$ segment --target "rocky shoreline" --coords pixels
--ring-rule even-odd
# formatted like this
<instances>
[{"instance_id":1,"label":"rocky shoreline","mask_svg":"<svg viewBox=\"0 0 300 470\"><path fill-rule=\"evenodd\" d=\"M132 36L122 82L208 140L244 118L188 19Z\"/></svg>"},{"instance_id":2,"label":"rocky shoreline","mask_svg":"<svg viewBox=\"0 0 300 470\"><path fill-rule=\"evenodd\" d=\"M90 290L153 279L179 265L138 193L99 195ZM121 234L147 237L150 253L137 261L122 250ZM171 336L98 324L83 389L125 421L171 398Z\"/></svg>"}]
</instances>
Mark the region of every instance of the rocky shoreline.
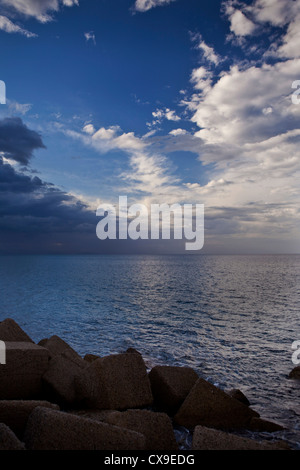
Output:
<instances>
[{"instance_id":1,"label":"rocky shoreline","mask_svg":"<svg viewBox=\"0 0 300 470\"><path fill-rule=\"evenodd\" d=\"M192 437L189 450L291 450L286 442L276 438L276 433L284 429L281 425L264 419L251 407L247 399L240 390L223 391L199 376L192 368L173 366L155 366L148 371L143 358L139 352L131 348L123 353L102 357L91 354L82 357L62 339L55 335L35 343L13 319L8 318L0 322L0 340L4 341L6 349L6 364L0 364L0 450L106 450L123 451L127 450L178 451L181 445L175 431L179 426L188 431ZM251 439L236 434L242 430L275 433L272 441Z\"/></svg>"}]
</instances>

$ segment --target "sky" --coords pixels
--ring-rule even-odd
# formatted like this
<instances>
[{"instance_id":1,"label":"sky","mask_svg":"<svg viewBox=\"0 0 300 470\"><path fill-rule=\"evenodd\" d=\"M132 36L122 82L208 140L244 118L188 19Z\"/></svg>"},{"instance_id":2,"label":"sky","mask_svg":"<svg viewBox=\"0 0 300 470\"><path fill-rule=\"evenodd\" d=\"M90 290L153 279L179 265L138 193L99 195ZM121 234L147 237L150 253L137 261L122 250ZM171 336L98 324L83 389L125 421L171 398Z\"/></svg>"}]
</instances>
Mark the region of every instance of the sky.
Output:
<instances>
[{"instance_id":1,"label":"sky","mask_svg":"<svg viewBox=\"0 0 300 470\"><path fill-rule=\"evenodd\" d=\"M117 205L119 196L127 196L129 202L143 204L150 209L151 204L205 204L205 242L200 253L227 254L300 253L299 225L300 61L300 0L0 0L0 79L6 85L6 104L0 104L0 253L185 253L183 240L98 240L96 208L107 203Z\"/></svg>"}]
</instances>

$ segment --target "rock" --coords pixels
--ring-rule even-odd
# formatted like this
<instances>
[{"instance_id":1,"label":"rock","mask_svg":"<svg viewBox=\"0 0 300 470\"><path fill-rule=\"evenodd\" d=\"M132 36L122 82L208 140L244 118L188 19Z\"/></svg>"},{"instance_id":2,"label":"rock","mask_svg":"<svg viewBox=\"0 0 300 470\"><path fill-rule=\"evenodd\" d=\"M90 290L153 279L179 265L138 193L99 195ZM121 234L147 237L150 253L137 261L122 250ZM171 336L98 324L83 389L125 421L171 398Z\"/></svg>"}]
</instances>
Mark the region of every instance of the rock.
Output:
<instances>
[{"instance_id":1,"label":"rock","mask_svg":"<svg viewBox=\"0 0 300 470\"><path fill-rule=\"evenodd\" d=\"M251 439L227 433L226 432L208 428L201 426L196 426L193 435L192 450L288 450L288 446L284 443L280 442L261 442Z\"/></svg>"},{"instance_id":2,"label":"rock","mask_svg":"<svg viewBox=\"0 0 300 470\"><path fill-rule=\"evenodd\" d=\"M149 380L143 358L137 354L122 353L108 356L98 359L90 363L85 373L76 379L78 393L85 398L84 403L88 408L120 410L130 408L140 408L146 406L151 405L153 401Z\"/></svg>"},{"instance_id":3,"label":"rock","mask_svg":"<svg viewBox=\"0 0 300 470\"><path fill-rule=\"evenodd\" d=\"M22 329L13 319L8 318L0 322L0 340L6 342L29 342L33 343L33 341Z\"/></svg>"},{"instance_id":4,"label":"rock","mask_svg":"<svg viewBox=\"0 0 300 470\"><path fill-rule=\"evenodd\" d=\"M41 398L42 388L42 377L47 369L49 361L49 354L47 349L30 342L6 342L6 364L0 366L0 400L13 399L37 399Z\"/></svg>"},{"instance_id":5,"label":"rock","mask_svg":"<svg viewBox=\"0 0 300 470\"><path fill-rule=\"evenodd\" d=\"M50 357L54 357L63 353L67 351L69 356L72 355L76 358L80 358L80 357L76 351L62 339L58 336L57 335L53 335L48 339L43 339L37 344L44 347L49 350L50 356Z\"/></svg>"},{"instance_id":6,"label":"rock","mask_svg":"<svg viewBox=\"0 0 300 470\"><path fill-rule=\"evenodd\" d=\"M149 372L149 378L154 399L154 402L158 409L168 412L170 414L174 414L178 409L198 379L197 373L191 368L187 367L165 366L156 366Z\"/></svg>"},{"instance_id":7,"label":"rock","mask_svg":"<svg viewBox=\"0 0 300 470\"><path fill-rule=\"evenodd\" d=\"M289 378L293 379L297 379L300 380L300 366L296 366L289 374Z\"/></svg>"},{"instance_id":8,"label":"rock","mask_svg":"<svg viewBox=\"0 0 300 470\"><path fill-rule=\"evenodd\" d=\"M250 403L247 397L238 389L232 389L227 392L231 397L236 399L247 406L250 406Z\"/></svg>"},{"instance_id":9,"label":"rock","mask_svg":"<svg viewBox=\"0 0 300 470\"><path fill-rule=\"evenodd\" d=\"M87 354L84 356L84 360L90 363L94 361L95 360L100 358L100 356L92 354Z\"/></svg>"},{"instance_id":10,"label":"rock","mask_svg":"<svg viewBox=\"0 0 300 470\"><path fill-rule=\"evenodd\" d=\"M253 417L250 421L249 425L249 429L253 431L262 432L266 432L271 433L284 430L284 427L277 423L263 419L255 417Z\"/></svg>"},{"instance_id":11,"label":"rock","mask_svg":"<svg viewBox=\"0 0 300 470\"><path fill-rule=\"evenodd\" d=\"M45 401L31 400L2 400L0 403L0 422L4 423L21 439L22 439L28 418L31 413L35 407L40 406L55 409L60 409L58 405Z\"/></svg>"},{"instance_id":12,"label":"rock","mask_svg":"<svg viewBox=\"0 0 300 470\"><path fill-rule=\"evenodd\" d=\"M126 350L126 353L140 354L141 356L141 353L134 348L130 347Z\"/></svg>"},{"instance_id":13,"label":"rock","mask_svg":"<svg viewBox=\"0 0 300 470\"><path fill-rule=\"evenodd\" d=\"M176 440L171 420L167 414L146 410L128 410L123 412L117 411L112 411L101 414L91 412L86 415L91 418L99 420L141 433L145 436L146 440L145 450L178 450L178 446Z\"/></svg>"},{"instance_id":14,"label":"rock","mask_svg":"<svg viewBox=\"0 0 300 470\"><path fill-rule=\"evenodd\" d=\"M13 432L6 424L2 423L0 423L0 450L25 450L25 446L24 445L16 436Z\"/></svg>"},{"instance_id":15,"label":"rock","mask_svg":"<svg viewBox=\"0 0 300 470\"><path fill-rule=\"evenodd\" d=\"M44 391L45 395L49 400L57 402L62 406L75 406L79 404L82 397L78 395L75 384L75 378L81 374L88 366L88 363L68 349L65 349L62 353L54 356L50 359L49 366L42 379L43 381Z\"/></svg>"},{"instance_id":16,"label":"rock","mask_svg":"<svg viewBox=\"0 0 300 470\"><path fill-rule=\"evenodd\" d=\"M143 450L145 446L145 438L142 434L112 425L85 418L61 411L51 410L46 408L38 407L33 410L28 420L24 436L24 441L27 449L32 450Z\"/></svg>"},{"instance_id":17,"label":"rock","mask_svg":"<svg viewBox=\"0 0 300 470\"><path fill-rule=\"evenodd\" d=\"M247 406L233 398L217 387L201 378L200 377L193 387L174 418L176 423L190 429L198 425L221 429L233 429L244 428L248 426L252 417L260 417L257 413Z\"/></svg>"}]
</instances>

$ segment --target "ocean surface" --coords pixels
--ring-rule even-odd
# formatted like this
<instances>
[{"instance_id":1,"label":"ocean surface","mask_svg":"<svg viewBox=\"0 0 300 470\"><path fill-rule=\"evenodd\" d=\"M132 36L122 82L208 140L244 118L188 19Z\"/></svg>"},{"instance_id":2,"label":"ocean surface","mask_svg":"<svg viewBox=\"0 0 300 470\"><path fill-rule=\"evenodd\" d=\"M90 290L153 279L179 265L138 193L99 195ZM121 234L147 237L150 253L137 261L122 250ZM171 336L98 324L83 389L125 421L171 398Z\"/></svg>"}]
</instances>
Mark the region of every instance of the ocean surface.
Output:
<instances>
[{"instance_id":1,"label":"ocean surface","mask_svg":"<svg viewBox=\"0 0 300 470\"><path fill-rule=\"evenodd\" d=\"M293 448L300 449L300 381L288 379L288 374L295 366L292 361L292 342L300 339L300 255L230 256L188 255L144 256L116 255L86 256L0 256L0 320L13 317L35 342L55 334L63 338L81 355L88 353L103 355L125 351L129 347L134 347L142 353L149 369L157 364L191 366L202 376L223 389L240 388L250 400L252 408L259 412L262 418L274 420L284 425L287 430L276 433L276 437L287 440ZM257 437L272 439L272 435L265 433Z\"/></svg>"}]
</instances>

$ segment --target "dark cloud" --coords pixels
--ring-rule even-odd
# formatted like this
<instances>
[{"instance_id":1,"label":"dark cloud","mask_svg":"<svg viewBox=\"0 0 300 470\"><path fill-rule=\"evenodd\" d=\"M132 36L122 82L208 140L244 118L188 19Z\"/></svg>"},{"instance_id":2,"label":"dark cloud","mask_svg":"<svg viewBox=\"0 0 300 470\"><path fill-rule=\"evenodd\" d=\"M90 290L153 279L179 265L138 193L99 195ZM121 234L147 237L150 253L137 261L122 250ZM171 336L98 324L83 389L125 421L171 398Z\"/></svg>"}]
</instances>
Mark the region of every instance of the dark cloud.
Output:
<instances>
[{"instance_id":1,"label":"dark cloud","mask_svg":"<svg viewBox=\"0 0 300 470\"><path fill-rule=\"evenodd\" d=\"M35 131L28 128L19 117L13 117L11 118L5 118L0 121L0 152L3 152L6 157L12 159L21 164L27 165L32 157L34 150L42 148L45 148L41 136Z\"/></svg>"},{"instance_id":2,"label":"dark cloud","mask_svg":"<svg viewBox=\"0 0 300 470\"><path fill-rule=\"evenodd\" d=\"M0 229L13 230L20 227L20 223L22 220L22 230L27 231L60 231L83 230L92 223L95 228L96 217L82 202L51 184L44 182L36 176L32 177L18 172L9 164L0 159Z\"/></svg>"}]
</instances>

